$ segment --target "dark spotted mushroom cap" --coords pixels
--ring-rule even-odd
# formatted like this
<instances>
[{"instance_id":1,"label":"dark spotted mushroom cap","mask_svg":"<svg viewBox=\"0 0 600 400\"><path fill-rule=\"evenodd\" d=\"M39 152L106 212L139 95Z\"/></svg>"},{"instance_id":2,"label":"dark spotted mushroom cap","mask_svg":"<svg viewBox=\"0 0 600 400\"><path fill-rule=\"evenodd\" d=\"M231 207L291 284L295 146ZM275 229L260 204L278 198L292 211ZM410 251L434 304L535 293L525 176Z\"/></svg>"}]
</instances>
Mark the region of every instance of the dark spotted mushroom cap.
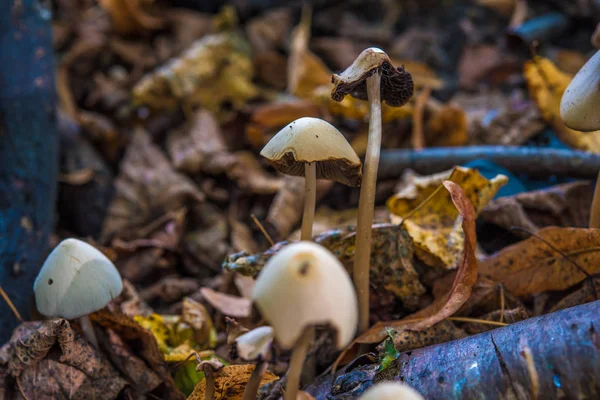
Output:
<instances>
[{"instance_id":1,"label":"dark spotted mushroom cap","mask_svg":"<svg viewBox=\"0 0 600 400\"><path fill-rule=\"evenodd\" d=\"M340 74L334 74L331 81L335 85L331 94L332 99L339 102L348 94L360 100L367 100L367 96L366 79L378 70L381 70L381 100L385 102L390 106L399 107L407 103L413 93L413 81L411 75L401 67L395 68L388 56L383 50L373 47L364 50L350 66Z\"/></svg>"}]
</instances>

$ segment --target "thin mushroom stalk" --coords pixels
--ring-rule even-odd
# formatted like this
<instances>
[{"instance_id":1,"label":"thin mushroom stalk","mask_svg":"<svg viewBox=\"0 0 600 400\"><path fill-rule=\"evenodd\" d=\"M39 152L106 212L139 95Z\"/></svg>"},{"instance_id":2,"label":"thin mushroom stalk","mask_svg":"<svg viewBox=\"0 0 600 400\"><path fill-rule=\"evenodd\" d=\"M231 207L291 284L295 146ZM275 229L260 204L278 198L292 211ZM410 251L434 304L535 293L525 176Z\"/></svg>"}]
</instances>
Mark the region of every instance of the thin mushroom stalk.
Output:
<instances>
[{"instance_id":1,"label":"thin mushroom stalk","mask_svg":"<svg viewBox=\"0 0 600 400\"><path fill-rule=\"evenodd\" d=\"M87 340L97 349L99 349L98 341L94 331L94 328L89 318L90 317L86 315L79 318L80 326L81 324L82 331Z\"/></svg>"},{"instance_id":2,"label":"thin mushroom stalk","mask_svg":"<svg viewBox=\"0 0 600 400\"><path fill-rule=\"evenodd\" d=\"M258 390L261 382L267 369L268 363L264 358L260 357L257 362L254 370L245 388L242 400L256 400Z\"/></svg>"},{"instance_id":3,"label":"thin mushroom stalk","mask_svg":"<svg viewBox=\"0 0 600 400\"><path fill-rule=\"evenodd\" d=\"M204 369L204 371L206 382L206 388L205 393L204 400L214 400L215 386L214 372L213 371L210 367L208 367Z\"/></svg>"},{"instance_id":4,"label":"thin mushroom stalk","mask_svg":"<svg viewBox=\"0 0 600 400\"><path fill-rule=\"evenodd\" d=\"M311 240L312 238L313 225L315 212L316 200L316 163L305 163L305 191L304 208L301 232L301 240Z\"/></svg>"},{"instance_id":5,"label":"thin mushroom stalk","mask_svg":"<svg viewBox=\"0 0 600 400\"><path fill-rule=\"evenodd\" d=\"M359 305L359 332L367 331L369 324L369 278L372 232L372 225L374 212L376 181L380 155L382 122L381 123L381 108L380 89L381 75L378 71L367 79L367 92L370 109L368 141L366 154L358 209L355 260L354 258L353 278L357 293Z\"/></svg>"},{"instance_id":6,"label":"thin mushroom stalk","mask_svg":"<svg viewBox=\"0 0 600 400\"><path fill-rule=\"evenodd\" d=\"M296 400L300 384L300 379L303 366L310 344L314 339L314 327L311 326L306 328L294 348L291 356L289 368L287 376L286 390L285 391L284 400Z\"/></svg>"}]
</instances>

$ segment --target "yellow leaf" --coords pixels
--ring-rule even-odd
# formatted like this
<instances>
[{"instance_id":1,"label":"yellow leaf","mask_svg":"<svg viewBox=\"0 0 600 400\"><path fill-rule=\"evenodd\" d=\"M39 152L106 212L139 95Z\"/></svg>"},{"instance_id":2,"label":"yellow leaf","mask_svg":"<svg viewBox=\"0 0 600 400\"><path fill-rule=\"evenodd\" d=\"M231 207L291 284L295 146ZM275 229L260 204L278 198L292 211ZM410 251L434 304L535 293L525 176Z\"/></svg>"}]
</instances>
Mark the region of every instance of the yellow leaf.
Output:
<instances>
[{"instance_id":1,"label":"yellow leaf","mask_svg":"<svg viewBox=\"0 0 600 400\"><path fill-rule=\"evenodd\" d=\"M447 179L460 185L473 205L476 215L493 198L501 186L507 182L508 178L503 175L498 175L490 181L485 178L476 170L457 166L454 170L425 177L413 176L404 189L389 199L387 203L393 223L399 223L407 216L414 211L404 223L405 228L414 241L416 255L428 265L449 268L455 267L460 258L464 248L464 233L461 226L462 222L447 190L440 189L442 181Z\"/></svg>"},{"instance_id":2,"label":"yellow leaf","mask_svg":"<svg viewBox=\"0 0 600 400\"><path fill-rule=\"evenodd\" d=\"M215 374L215 400L241 400L246 386L255 367L252 363L245 365L234 365L226 366ZM204 395L206 387L206 380L203 380L197 384L193 392L188 398L188 400L204 400ZM261 381L261 386L279 379L277 376L267 371Z\"/></svg>"},{"instance_id":3,"label":"yellow leaf","mask_svg":"<svg viewBox=\"0 0 600 400\"><path fill-rule=\"evenodd\" d=\"M148 316L135 316L134 318L137 323L143 327L151 331L166 362L171 363L178 363L185 360L196 351L208 348L214 347L216 339L216 334L210 317L203 305L189 298L185 298L183 302L183 307L182 316L152 314Z\"/></svg>"},{"instance_id":4,"label":"yellow leaf","mask_svg":"<svg viewBox=\"0 0 600 400\"><path fill-rule=\"evenodd\" d=\"M548 59L538 57L533 60L527 62L524 67L524 74L527 82L530 95L538 106L544 120L553 126L560 138L569 145L577 149L588 151L596 153L600 153L600 131L588 132L585 133L571 129L565 126L560 116L560 104L562 96L573 76L561 71Z\"/></svg>"}]
</instances>

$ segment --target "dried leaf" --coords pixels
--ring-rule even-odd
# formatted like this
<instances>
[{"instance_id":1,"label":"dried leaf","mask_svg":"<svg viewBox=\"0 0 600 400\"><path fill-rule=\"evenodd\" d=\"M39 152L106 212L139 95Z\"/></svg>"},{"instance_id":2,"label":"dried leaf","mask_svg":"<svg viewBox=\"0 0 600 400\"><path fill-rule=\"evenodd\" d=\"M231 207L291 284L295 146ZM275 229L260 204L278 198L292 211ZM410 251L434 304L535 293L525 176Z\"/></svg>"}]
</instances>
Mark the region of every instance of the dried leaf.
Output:
<instances>
[{"instance_id":1,"label":"dried leaf","mask_svg":"<svg viewBox=\"0 0 600 400\"><path fill-rule=\"evenodd\" d=\"M229 152L222 135L219 124L212 114L205 110L200 110L194 114L189 122L183 129L175 131L168 135L166 143L169 155L176 169L183 171L189 174L194 174L200 172L205 172L211 174L218 174L226 171L234 165L235 159Z\"/></svg>"},{"instance_id":2,"label":"dried leaf","mask_svg":"<svg viewBox=\"0 0 600 400\"><path fill-rule=\"evenodd\" d=\"M281 238L286 237L292 230L297 223L300 222L302 216L304 203L304 193L305 181L303 178L291 176L285 176L283 187L279 190L272 203L267 216L266 222L273 226ZM325 195L333 185L333 182L326 180L317 180L317 201Z\"/></svg>"},{"instance_id":3,"label":"dried leaf","mask_svg":"<svg viewBox=\"0 0 600 400\"><path fill-rule=\"evenodd\" d=\"M570 261L536 237L532 237L505 248L481 262L481 273L503 284L513 293L518 296L524 296L549 291L564 290L584 280L587 276L572 263L573 261L591 275L600 272L600 229L548 227L540 230L537 234L569 257Z\"/></svg>"},{"instance_id":4,"label":"dried leaf","mask_svg":"<svg viewBox=\"0 0 600 400\"><path fill-rule=\"evenodd\" d=\"M508 230L516 226L525 228L530 231L535 232L542 227L551 226L574 227L587 227L588 224L593 192L592 184L588 181L579 181L554 186L540 190L525 192L492 200L481 212L481 218L486 221L495 224ZM516 230L514 234L520 234Z\"/></svg>"},{"instance_id":5,"label":"dried leaf","mask_svg":"<svg viewBox=\"0 0 600 400\"><path fill-rule=\"evenodd\" d=\"M468 139L467 126L467 118L463 109L458 105L450 103L443 106L428 120L425 129L426 142L428 146L436 147L453 146L461 146L467 144Z\"/></svg>"},{"instance_id":6,"label":"dried leaf","mask_svg":"<svg viewBox=\"0 0 600 400\"><path fill-rule=\"evenodd\" d=\"M152 221L158 215L177 210L186 205L203 201L204 196L188 178L175 171L159 148L152 143L150 137L142 131L138 130L134 135L122 162L119 175L115 182L116 192L104 223L102 236L104 241L117 236L123 239L131 239L141 237L137 231L142 227Z\"/></svg>"},{"instance_id":7,"label":"dried leaf","mask_svg":"<svg viewBox=\"0 0 600 400\"><path fill-rule=\"evenodd\" d=\"M252 304L251 300L244 298L223 293L217 292L207 287L204 287L199 290L203 297L207 302L221 313L229 317L244 318L250 317L252 312Z\"/></svg>"},{"instance_id":8,"label":"dried leaf","mask_svg":"<svg viewBox=\"0 0 600 400\"><path fill-rule=\"evenodd\" d=\"M559 70L550 60L538 57L533 60L526 63L524 67L524 74L527 82L530 95L534 100L540 110L545 121L553 126L560 138L569 145L577 149L588 151L595 153L600 153L600 131L588 132L582 132L571 129L565 126L560 115L560 104L562 96L573 76Z\"/></svg>"},{"instance_id":9,"label":"dried leaf","mask_svg":"<svg viewBox=\"0 0 600 400\"><path fill-rule=\"evenodd\" d=\"M364 343L368 344L381 342L387 336L387 329L391 328L398 331L403 330L412 330L421 331L436 324L455 313L469 298L473 287L477 280L477 261L474 253L476 245L475 220L475 211L464 190L456 183L444 180L443 185L450 194L453 203L462 217L462 228L466 239L462 259L452 286L450 290L442 296L436 298L434 302L425 308L398 321L380 321L358 337L340 356L336 362L336 365L345 355L350 350L357 344Z\"/></svg>"},{"instance_id":10,"label":"dried leaf","mask_svg":"<svg viewBox=\"0 0 600 400\"><path fill-rule=\"evenodd\" d=\"M490 321L501 321L510 324L522 321L531 317L525 308L521 307L518 307L513 309L497 310L486 314L478 318L478 319ZM470 334L476 334L488 331L497 327L489 324L473 322L474 323L467 323L464 328Z\"/></svg>"},{"instance_id":11,"label":"dried leaf","mask_svg":"<svg viewBox=\"0 0 600 400\"><path fill-rule=\"evenodd\" d=\"M197 41L181 56L172 60L139 81L133 89L133 100L139 104L145 104L155 109L172 109L181 104L188 108L199 105L216 115L220 119L228 119L230 112L221 107L225 103L231 104L231 110L238 110L250 99L258 94L258 90L252 82L253 68L249 53L249 45L244 38L234 33L221 33L206 36Z\"/></svg>"},{"instance_id":12,"label":"dried leaf","mask_svg":"<svg viewBox=\"0 0 600 400\"><path fill-rule=\"evenodd\" d=\"M269 175L263 168L253 153L248 151L241 151L234 154L237 162L227 173L229 179L236 181L241 190L248 193L259 194L271 194L275 193L283 187L284 183L283 178Z\"/></svg>"},{"instance_id":13,"label":"dried leaf","mask_svg":"<svg viewBox=\"0 0 600 400\"><path fill-rule=\"evenodd\" d=\"M159 29L163 26L163 22L162 18L153 16L147 13L146 10L151 3L147 1L139 0L100 0L99 3L111 16L113 27L115 31L121 34L132 34Z\"/></svg>"},{"instance_id":14,"label":"dried leaf","mask_svg":"<svg viewBox=\"0 0 600 400\"><path fill-rule=\"evenodd\" d=\"M410 331L404 330L398 331L392 330L394 348L399 352L404 352L457 339L467 336L463 330L458 328L450 321L445 320L421 331ZM384 351L383 342L376 347L380 354Z\"/></svg>"},{"instance_id":15,"label":"dried leaf","mask_svg":"<svg viewBox=\"0 0 600 400\"><path fill-rule=\"evenodd\" d=\"M414 175L406 175L404 187L400 192L389 199L387 205L392 215L392 222L399 223L403 221L403 225L413 239L415 246L415 254L428 265L449 268L455 267L463 252L464 242L464 236L460 226L459 212L453 203L451 195L445 190L438 190L441 181L447 179L460 185L464 190L468 199L474 207L476 214L492 199L500 187L507 182L507 178L500 174L490 181L483 177L477 170L457 166L451 173L446 172L426 177L421 177ZM404 221L402 219L425 201L425 204Z\"/></svg>"},{"instance_id":16,"label":"dried leaf","mask_svg":"<svg viewBox=\"0 0 600 400\"><path fill-rule=\"evenodd\" d=\"M44 321L27 322L16 328L10 341L5 350L8 361L8 372L19 379L20 391L30 398L78 399L87 399L91 393L102 393L105 399L115 399L128 383L110 363L88 342L75 334L68 321L63 318ZM60 347L53 347L56 343Z\"/></svg>"},{"instance_id":17,"label":"dried leaf","mask_svg":"<svg viewBox=\"0 0 600 400\"><path fill-rule=\"evenodd\" d=\"M405 230L396 225L388 224L373 225L370 279L371 284L374 288L377 298L373 303L373 308L377 308L377 302L382 301L384 294L401 299L405 307L412 308L416 307L419 298L425 291L413 266L413 247L410 239ZM314 241L328 249L338 257L347 270L351 273L355 250L355 243L356 235L354 226L347 226L341 229L331 230L315 237ZM239 272L245 275L256 276L271 256L272 256L288 242L280 242L265 252L254 255L248 255L243 253L230 256L224 263L225 268Z\"/></svg>"},{"instance_id":18,"label":"dried leaf","mask_svg":"<svg viewBox=\"0 0 600 400\"><path fill-rule=\"evenodd\" d=\"M219 375L215 377L215 391L214 400L241 400L246 386L255 367L251 365L230 365L225 367L219 371ZM206 380L204 379L197 385L192 393L187 400L204 400L204 395L206 387ZM261 381L261 386L274 381L279 378L275 375L267 371Z\"/></svg>"},{"instance_id":19,"label":"dried leaf","mask_svg":"<svg viewBox=\"0 0 600 400\"><path fill-rule=\"evenodd\" d=\"M177 276L173 277L166 277L155 283L145 288L140 291L140 297L145 301L149 303L159 300L169 304L179 301L185 296L192 294L199 289L200 285L198 281L192 278L183 278Z\"/></svg>"}]
</instances>

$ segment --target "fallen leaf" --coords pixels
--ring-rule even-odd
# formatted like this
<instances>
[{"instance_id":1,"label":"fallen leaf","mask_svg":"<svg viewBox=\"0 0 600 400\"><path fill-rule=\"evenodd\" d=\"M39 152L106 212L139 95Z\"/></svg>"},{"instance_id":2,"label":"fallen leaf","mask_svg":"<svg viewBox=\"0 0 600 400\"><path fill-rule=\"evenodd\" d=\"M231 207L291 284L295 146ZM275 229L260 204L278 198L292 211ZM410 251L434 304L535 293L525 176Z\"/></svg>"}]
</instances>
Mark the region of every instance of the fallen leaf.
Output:
<instances>
[{"instance_id":1,"label":"fallen leaf","mask_svg":"<svg viewBox=\"0 0 600 400\"><path fill-rule=\"evenodd\" d=\"M11 339L3 350L8 361L8 372L19 380L20 391L29 398L86 399L90 393L102 393L105 399L116 399L128 382L120 376L119 372L87 341L76 334L67 320L60 318L43 321L26 322L15 329Z\"/></svg>"},{"instance_id":2,"label":"fallen leaf","mask_svg":"<svg viewBox=\"0 0 600 400\"><path fill-rule=\"evenodd\" d=\"M450 172L446 172L424 177L417 176L413 173L404 174L402 190L387 201L393 223L402 223L412 238L415 244L415 254L428 265L447 268L455 267L463 252L464 242L464 236L460 226L459 213L448 191L438 189L442 181L447 179L458 184L463 188L468 200L473 204L476 215L492 199L500 187L508 181L504 175L499 175L490 181L484 178L477 170L463 167L456 167ZM411 214L407 220L402 219ZM418 207L417 211L412 211Z\"/></svg>"},{"instance_id":3,"label":"fallen leaf","mask_svg":"<svg viewBox=\"0 0 600 400\"><path fill-rule=\"evenodd\" d=\"M219 371L219 375L215 376L215 389L214 400L241 400L246 386L255 367L254 365L228 365ZM187 400L204 400L204 395L206 388L206 378L196 385L194 390ZM260 382L261 386L279 379L276 375L266 371L264 376Z\"/></svg>"},{"instance_id":4,"label":"fallen leaf","mask_svg":"<svg viewBox=\"0 0 600 400\"><path fill-rule=\"evenodd\" d=\"M189 295L198 290L200 286L199 282L195 279L191 278L185 278L177 276L166 277L148 286L140 291L140 297L146 302L151 303L159 300L169 304L173 303L180 300L185 296Z\"/></svg>"},{"instance_id":5,"label":"fallen leaf","mask_svg":"<svg viewBox=\"0 0 600 400\"><path fill-rule=\"evenodd\" d=\"M581 132L566 127L560 116L560 104L563 94L573 77L572 75L562 72L550 60L543 58L537 57L524 64L524 75L527 82L530 95L536 103L542 114L542 116L546 122L552 125L561 140L574 148L595 153L600 153L600 131L588 132Z\"/></svg>"},{"instance_id":6,"label":"fallen leaf","mask_svg":"<svg viewBox=\"0 0 600 400\"><path fill-rule=\"evenodd\" d=\"M452 103L443 105L427 122L425 129L425 138L427 145L433 147L456 146L462 146L466 144L468 140L467 125L467 118L463 109L459 106Z\"/></svg>"},{"instance_id":7,"label":"fallen leaf","mask_svg":"<svg viewBox=\"0 0 600 400\"><path fill-rule=\"evenodd\" d=\"M111 18L114 30L121 34L129 34L142 33L149 31L160 29L164 22L162 18L151 15L147 13L148 7L152 2L140 0L100 0L99 4L107 11Z\"/></svg>"},{"instance_id":8,"label":"fallen leaf","mask_svg":"<svg viewBox=\"0 0 600 400\"><path fill-rule=\"evenodd\" d=\"M276 177L269 174L265 171L253 153L248 151L235 152L236 163L227 173L228 178L236 182L241 190L246 193L261 194L271 194L275 193L283 187L284 181L280 176Z\"/></svg>"},{"instance_id":9,"label":"fallen leaf","mask_svg":"<svg viewBox=\"0 0 600 400\"><path fill-rule=\"evenodd\" d=\"M413 309L417 306L419 298L425 291L413 266L413 248L410 238L402 227L391 224L379 224L373 225L370 280L377 297L373 303L373 308L377 308L377 301L382 301L384 294L401 299L405 307ZM340 229L331 230L314 237L314 241L331 251L342 263L350 274L351 273L354 259L356 234L354 226L346 226ZM242 253L229 256L223 264L224 268L251 276L257 276L260 271L267 261L288 242L280 242L265 252L253 255Z\"/></svg>"},{"instance_id":10,"label":"fallen leaf","mask_svg":"<svg viewBox=\"0 0 600 400\"><path fill-rule=\"evenodd\" d=\"M481 320L502 322L510 324L522 321L531 317L525 308L521 307L518 307L513 309L496 310L479 317L477 318ZM488 331L497 328L497 326L492 325L481 322L470 322L465 324L464 328L466 332L472 335Z\"/></svg>"},{"instance_id":11,"label":"fallen leaf","mask_svg":"<svg viewBox=\"0 0 600 400\"><path fill-rule=\"evenodd\" d=\"M593 187L590 181L579 181L557 185L539 190L523 192L513 196L507 196L492 200L481 212L481 219L509 230L513 227L522 227L532 232L536 232L541 228L549 226L570 227L587 227L593 194ZM514 231L514 235L527 234L519 231Z\"/></svg>"},{"instance_id":12,"label":"fallen leaf","mask_svg":"<svg viewBox=\"0 0 600 400\"><path fill-rule=\"evenodd\" d=\"M428 328L418 331L412 331L404 330L396 331L391 329L394 347L399 352L405 352L415 349L442 343L452 340L458 339L467 336L463 330L456 327L452 321L444 320ZM377 351L381 354L384 350L384 342L377 345Z\"/></svg>"},{"instance_id":13,"label":"fallen leaf","mask_svg":"<svg viewBox=\"0 0 600 400\"><path fill-rule=\"evenodd\" d=\"M548 227L538 231L537 235L544 239L568 256L570 261L534 236L505 248L481 262L480 273L504 284L508 290L519 297L549 291L564 290L584 280L587 276L572 263L573 261L591 275L600 272L600 229Z\"/></svg>"},{"instance_id":14,"label":"fallen leaf","mask_svg":"<svg viewBox=\"0 0 600 400\"><path fill-rule=\"evenodd\" d=\"M252 312L252 301L248 299L223 293L217 292L207 287L200 288L200 292L204 300L221 313L229 317L244 318L250 317Z\"/></svg>"},{"instance_id":15,"label":"fallen leaf","mask_svg":"<svg viewBox=\"0 0 600 400\"><path fill-rule=\"evenodd\" d=\"M139 129L134 135L123 160L120 165L120 173L115 182L116 194L110 206L104 223L102 237L104 242L116 236L124 240L138 237L138 229L152 221L158 215L162 215L166 212L177 210L185 206L203 201L204 197L191 180L175 171L159 148L152 143L150 137Z\"/></svg>"},{"instance_id":16,"label":"fallen leaf","mask_svg":"<svg viewBox=\"0 0 600 400\"><path fill-rule=\"evenodd\" d=\"M284 180L284 184L277 193L269 209L266 222L275 228L279 238L285 238L300 221L303 213L305 182L304 178L292 176L285 176ZM318 202L333 186L333 182L326 180L317 180L317 191L316 198Z\"/></svg>"},{"instance_id":17,"label":"fallen leaf","mask_svg":"<svg viewBox=\"0 0 600 400\"><path fill-rule=\"evenodd\" d=\"M174 131L168 135L166 142L168 152L175 168L190 174L195 174L199 172L205 172L211 174L223 173L231 168L235 162L235 158L228 150L224 140L218 122L210 112L202 109L196 112L184 128Z\"/></svg>"},{"instance_id":18,"label":"fallen leaf","mask_svg":"<svg viewBox=\"0 0 600 400\"><path fill-rule=\"evenodd\" d=\"M450 181L443 181L444 188L450 193L452 201L462 218L462 228L466 239L462 259L452 286L448 292L441 296L436 298L433 303L417 312L397 321L382 321L378 322L354 340L340 355L334 364L334 370L341 360L358 344L367 344L378 343L385 339L388 329L393 329L397 331L421 331L431 327L455 313L469 298L473 287L477 280L477 261L475 257L476 238L475 225L475 211L464 190L457 183Z\"/></svg>"},{"instance_id":19,"label":"fallen leaf","mask_svg":"<svg viewBox=\"0 0 600 400\"><path fill-rule=\"evenodd\" d=\"M225 32L206 36L192 44L190 48L181 55L146 76L137 83L132 92L135 103L147 105L156 110L173 109L181 104L189 109L195 106L201 106L216 115L219 120L229 119L232 110L238 110L250 99L258 94L258 90L252 82L253 72L249 43L242 37L235 33ZM226 102L232 106L226 110L221 106Z\"/></svg>"},{"instance_id":20,"label":"fallen leaf","mask_svg":"<svg viewBox=\"0 0 600 400\"><path fill-rule=\"evenodd\" d=\"M249 40L252 46L253 53L258 54L276 50L280 50L284 48L286 44L286 40L289 33L292 21L292 14L291 9L282 7L267 11L255 18L253 18L246 24L245 29Z\"/></svg>"},{"instance_id":21,"label":"fallen leaf","mask_svg":"<svg viewBox=\"0 0 600 400\"><path fill-rule=\"evenodd\" d=\"M564 297L554 306L548 312L551 313L597 300L598 300L597 294L600 293L600 277L594 277L594 279L588 279L584 281L582 287Z\"/></svg>"}]
</instances>

